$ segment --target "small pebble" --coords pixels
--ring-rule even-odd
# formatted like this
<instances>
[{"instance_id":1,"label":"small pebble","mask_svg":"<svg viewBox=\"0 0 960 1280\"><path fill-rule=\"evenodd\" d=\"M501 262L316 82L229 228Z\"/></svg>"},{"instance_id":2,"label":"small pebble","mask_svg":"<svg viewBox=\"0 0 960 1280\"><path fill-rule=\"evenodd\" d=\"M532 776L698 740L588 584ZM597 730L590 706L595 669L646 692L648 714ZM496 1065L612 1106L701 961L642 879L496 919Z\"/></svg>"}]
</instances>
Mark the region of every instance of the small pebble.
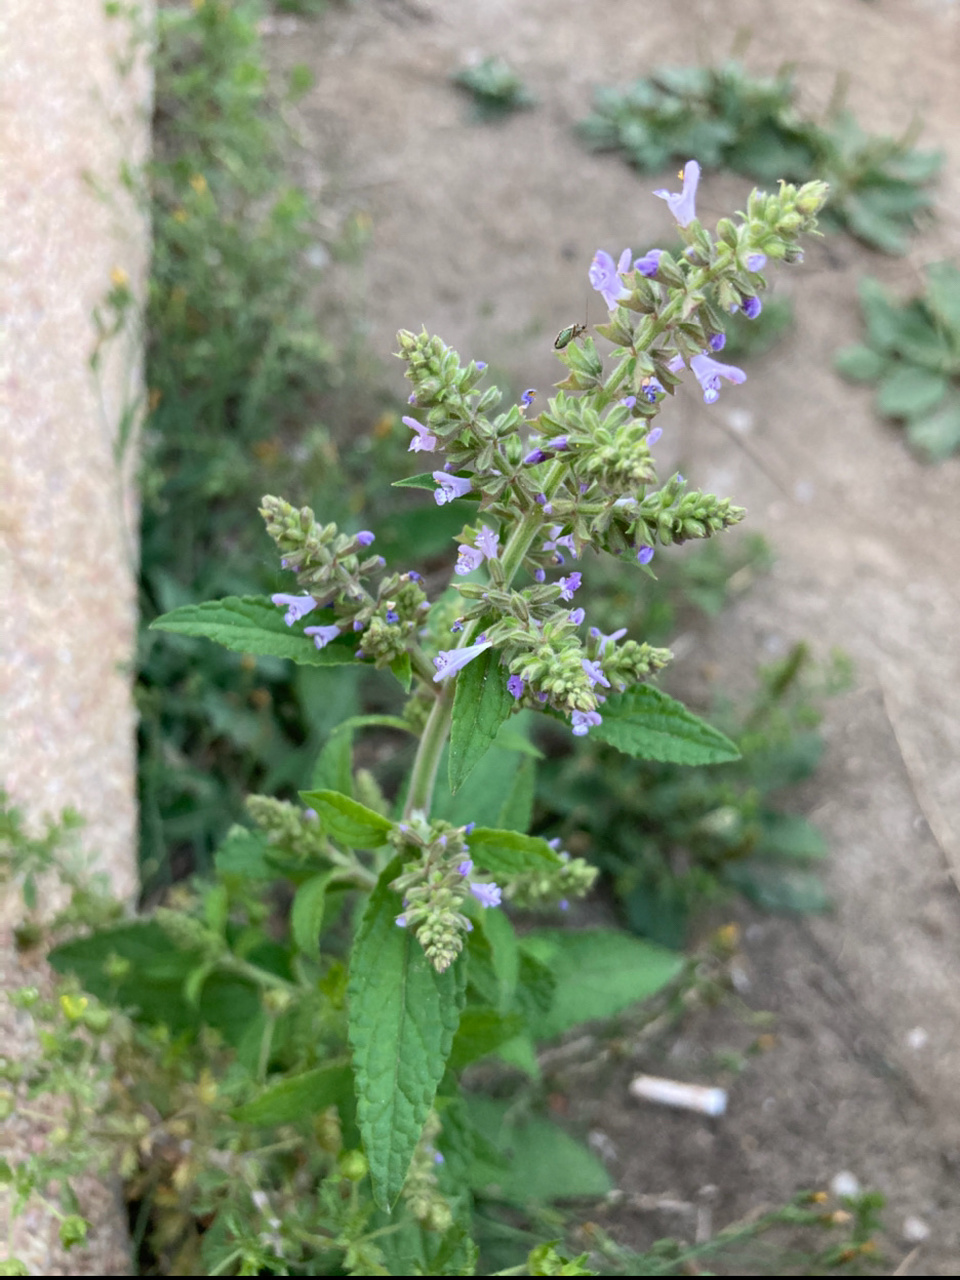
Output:
<instances>
[{"instance_id":1,"label":"small pebble","mask_svg":"<svg viewBox=\"0 0 960 1280\"><path fill-rule=\"evenodd\" d=\"M857 1196L860 1192L860 1183L854 1174L848 1171L842 1171L837 1173L831 1181L830 1188L833 1195L839 1198L851 1198Z\"/></svg>"},{"instance_id":2,"label":"small pebble","mask_svg":"<svg viewBox=\"0 0 960 1280\"><path fill-rule=\"evenodd\" d=\"M905 1218L902 1230L902 1234L905 1241L915 1245L928 1239L931 1233L928 1224L917 1216L912 1215Z\"/></svg>"}]
</instances>

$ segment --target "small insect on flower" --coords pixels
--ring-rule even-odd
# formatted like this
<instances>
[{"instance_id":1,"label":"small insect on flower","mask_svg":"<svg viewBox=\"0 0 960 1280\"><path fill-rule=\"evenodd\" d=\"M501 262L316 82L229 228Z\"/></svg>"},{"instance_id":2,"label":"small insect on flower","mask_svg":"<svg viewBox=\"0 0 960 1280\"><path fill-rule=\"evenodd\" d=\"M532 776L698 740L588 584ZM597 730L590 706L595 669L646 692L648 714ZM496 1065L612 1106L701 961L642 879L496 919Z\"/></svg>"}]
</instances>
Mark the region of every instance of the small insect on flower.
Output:
<instances>
[{"instance_id":1,"label":"small insect on flower","mask_svg":"<svg viewBox=\"0 0 960 1280\"><path fill-rule=\"evenodd\" d=\"M558 333L554 343L554 348L560 350L564 348L581 336L588 328L587 324L575 323L565 327Z\"/></svg>"}]
</instances>

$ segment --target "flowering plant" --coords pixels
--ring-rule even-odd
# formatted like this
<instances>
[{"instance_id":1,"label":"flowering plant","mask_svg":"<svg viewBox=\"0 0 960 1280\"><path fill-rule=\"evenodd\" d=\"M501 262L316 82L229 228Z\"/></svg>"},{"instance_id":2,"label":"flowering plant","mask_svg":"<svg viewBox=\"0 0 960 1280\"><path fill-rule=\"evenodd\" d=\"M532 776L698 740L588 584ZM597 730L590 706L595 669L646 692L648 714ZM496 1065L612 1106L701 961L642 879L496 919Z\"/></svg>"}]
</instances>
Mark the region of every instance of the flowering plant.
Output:
<instances>
[{"instance_id":1,"label":"flowering plant","mask_svg":"<svg viewBox=\"0 0 960 1280\"><path fill-rule=\"evenodd\" d=\"M452 1231L461 1192L438 1173L458 1134L457 1072L493 1050L528 1056L531 1030L554 1034L570 1023L530 1015L548 1009L562 960L555 940L517 937L502 905L563 908L592 885L596 868L526 831L530 819L517 768L499 796L469 790L490 754L504 749L507 722L520 710L539 712L636 757L699 765L737 757L729 740L645 681L668 663L670 653L619 631L604 635L577 602L594 554L620 557L627 572L649 574L659 549L719 533L744 518L741 507L691 486L678 472L661 483L656 465L657 418L689 368L709 405L746 374L720 360L727 314L759 315L768 262L801 262L800 235L813 233L827 190L821 182L750 195L746 212L720 221L712 235L695 216L699 166L689 161L678 193L659 191L678 224L684 252L596 253L588 275L610 312L597 332L613 349L605 359L580 325L558 334L556 355L568 372L538 414L534 388L503 411L500 390L484 386L485 364L463 361L437 337L403 331L397 340L410 382L409 451L432 454L430 470L395 483L431 491L436 502L464 507L452 588L432 602L420 573L388 566L375 549L375 531L347 533L276 496L265 496L260 510L285 570L299 590L184 607L157 619L153 627L216 640L234 650L324 667L362 663L389 669L409 695L403 717L356 717L336 729L322 749L302 807L252 796L250 815L297 885L290 925L304 956L297 980L268 981L271 1023L329 991L329 965L315 954L325 898L350 891L366 899L349 951L346 1008L349 1063L336 1062L337 1079L348 1075L362 1150L357 1180L369 1176L373 1202L388 1213L401 1196L427 1231ZM418 739L412 766L394 805L351 760L351 735L369 723L406 731ZM637 941L650 970L628 999L662 986L677 970ZM249 959L231 957L230 973L252 979ZM225 921L230 907L225 898L213 914ZM168 915L164 928L183 931Z\"/></svg>"}]
</instances>

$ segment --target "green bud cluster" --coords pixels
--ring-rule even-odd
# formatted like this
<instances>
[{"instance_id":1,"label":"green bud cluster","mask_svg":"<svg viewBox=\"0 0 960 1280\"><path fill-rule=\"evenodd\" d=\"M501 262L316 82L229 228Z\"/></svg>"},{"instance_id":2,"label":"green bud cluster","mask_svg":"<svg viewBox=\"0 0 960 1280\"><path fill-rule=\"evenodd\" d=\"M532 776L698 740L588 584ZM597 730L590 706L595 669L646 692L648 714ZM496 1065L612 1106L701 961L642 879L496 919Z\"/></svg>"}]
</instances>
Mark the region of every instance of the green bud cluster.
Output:
<instances>
[{"instance_id":1,"label":"green bud cluster","mask_svg":"<svg viewBox=\"0 0 960 1280\"><path fill-rule=\"evenodd\" d=\"M442 1128L435 1112L431 1112L424 1126L420 1140L415 1150L403 1189L402 1194L413 1216L428 1230L440 1233L447 1231L453 1224L453 1215L449 1203L439 1190L437 1177L438 1153L435 1145Z\"/></svg>"},{"instance_id":2,"label":"green bud cluster","mask_svg":"<svg viewBox=\"0 0 960 1280\"><path fill-rule=\"evenodd\" d=\"M599 873L598 868L581 858L568 858L561 867L550 871L525 873L508 879L504 885L504 897L514 905L522 909L534 909L555 905L568 899L584 897L591 890Z\"/></svg>"},{"instance_id":3,"label":"green bud cluster","mask_svg":"<svg viewBox=\"0 0 960 1280\"><path fill-rule=\"evenodd\" d=\"M246 797L245 805L250 816L260 831L267 837L268 843L301 860L325 860L329 854L329 844L320 826L301 806L264 795L251 794Z\"/></svg>"},{"instance_id":4,"label":"green bud cluster","mask_svg":"<svg viewBox=\"0 0 960 1280\"><path fill-rule=\"evenodd\" d=\"M321 527L310 507L298 509L279 497L264 495L260 511L268 532L290 568L297 574L298 584L319 599L327 599L335 595L349 601L364 602L366 595L361 585L361 578L383 567L383 560L378 554L360 559L363 550L355 535L341 534L334 522Z\"/></svg>"},{"instance_id":5,"label":"green bud cluster","mask_svg":"<svg viewBox=\"0 0 960 1280\"><path fill-rule=\"evenodd\" d=\"M472 923L462 911L469 889L468 879L457 868L470 857L465 828L456 828L443 821L428 822L422 813L414 813L409 822L400 824L392 830L388 838L398 852L411 854L400 875L391 882L391 888L403 897L403 914L397 918L398 925L412 930L430 962L438 972L444 972L462 951L465 934L473 929Z\"/></svg>"}]
</instances>

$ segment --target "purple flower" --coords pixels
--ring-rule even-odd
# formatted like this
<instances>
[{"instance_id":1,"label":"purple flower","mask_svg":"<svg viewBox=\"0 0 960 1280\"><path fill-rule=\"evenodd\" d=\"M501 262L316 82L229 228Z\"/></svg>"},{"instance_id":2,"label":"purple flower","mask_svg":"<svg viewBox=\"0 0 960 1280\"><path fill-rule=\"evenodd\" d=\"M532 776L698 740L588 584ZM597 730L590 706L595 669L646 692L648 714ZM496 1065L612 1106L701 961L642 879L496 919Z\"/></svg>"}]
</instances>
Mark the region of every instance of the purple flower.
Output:
<instances>
[{"instance_id":1,"label":"purple flower","mask_svg":"<svg viewBox=\"0 0 960 1280\"><path fill-rule=\"evenodd\" d=\"M487 560L496 559L499 549L499 536L495 531L484 525L476 537L476 546Z\"/></svg>"},{"instance_id":2,"label":"purple flower","mask_svg":"<svg viewBox=\"0 0 960 1280\"><path fill-rule=\"evenodd\" d=\"M766 264L767 260L767 255L757 252L747 255L746 262L747 271L756 272L761 271Z\"/></svg>"},{"instance_id":3,"label":"purple flower","mask_svg":"<svg viewBox=\"0 0 960 1280\"><path fill-rule=\"evenodd\" d=\"M454 674L483 652L492 647L491 642L486 641L458 649L447 651L441 651L433 661L437 671L433 678L435 682L448 678Z\"/></svg>"},{"instance_id":4,"label":"purple flower","mask_svg":"<svg viewBox=\"0 0 960 1280\"><path fill-rule=\"evenodd\" d=\"M431 474L439 486L435 493L435 500L438 505L443 505L470 492L472 485L469 478L462 478L439 471L435 471Z\"/></svg>"},{"instance_id":5,"label":"purple flower","mask_svg":"<svg viewBox=\"0 0 960 1280\"><path fill-rule=\"evenodd\" d=\"M472 859L468 858L460 862L457 868L458 874L465 878L469 876L473 870L474 864Z\"/></svg>"},{"instance_id":6,"label":"purple flower","mask_svg":"<svg viewBox=\"0 0 960 1280\"><path fill-rule=\"evenodd\" d=\"M562 525L556 525L551 527L550 534L550 538L543 543L543 550L556 550L559 546L563 546L569 549L574 559L577 558L576 544L572 534L560 536Z\"/></svg>"},{"instance_id":7,"label":"purple flower","mask_svg":"<svg viewBox=\"0 0 960 1280\"><path fill-rule=\"evenodd\" d=\"M659 260L663 251L659 249L652 249L645 255L634 262L634 269L645 277L650 278L654 277L657 273Z\"/></svg>"},{"instance_id":8,"label":"purple flower","mask_svg":"<svg viewBox=\"0 0 960 1280\"><path fill-rule=\"evenodd\" d=\"M637 560L639 564L644 565L649 564L654 556L654 547L644 544L637 550Z\"/></svg>"},{"instance_id":9,"label":"purple flower","mask_svg":"<svg viewBox=\"0 0 960 1280\"><path fill-rule=\"evenodd\" d=\"M708 345L712 351L718 353L726 346L726 335L723 333L714 333L709 339Z\"/></svg>"},{"instance_id":10,"label":"purple flower","mask_svg":"<svg viewBox=\"0 0 960 1280\"><path fill-rule=\"evenodd\" d=\"M683 184L682 193L672 193L664 189L659 189L652 193L666 201L671 212L680 226L687 227L696 217L695 198L700 176L700 165L694 160L689 160L679 175Z\"/></svg>"},{"instance_id":11,"label":"purple flower","mask_svg":"<svg viewBox=\"0 0 960 1280\"><path fill-rule=\"evenodd\" d=\"M627 628L623 627L608 635L600 632L599 628L593 627L589 630L592 638L600 640L599 651L600 655L604 654L605 647L608 642L615 642L627 634Z\"/></svg>"},{"instance_id":12,"label":"purple flower","mask_svg":"<svg viewBox=\"0 0 960 1280\"><path fill-rule=\"evenodd\" d=\"M631 249L625 249L616 265L611 255L602 250L598 250L595 255L588 274L590 284L594 289L602 294L608 309L612 312L619 302L631 296L619 277L620 273L630 270Z\"/></svg>"},{"instance_id":13,"label":"purple flower","mask_svg":"<svg viewBox=\"0 0 960 1280\"><path fill-rule=\"evenodd\" d=\"M524 406L529 406L533 401L537 393L535 388L528 388L522 393L521 400Z\"/></svg>"},{"instance_id":14,"label":"purple flower","mask_svg":"<svg viewBox=\"0 0 960 1280\"><path fill-rule=\"evenodd\" d=\"M523 465L536 465L544 461L548 455L541 449L537 447L527 454L523 459Z\"/></svg>"},{"instance_id":15,"label":"purple flower","mask_svg":"<svg viewBox=\"0 0 960 1280\"><path fill-rule=\"evenodd\" d=\"M511 675L507 682L507 690L515 699L519 699L522 695L524 690L524 681L517 675Z\"/></svg>"},{"instance_id":16,"label":"purple flower","mask_svg":"<svg viewBox=\"0 0 960 1280\"><path fill-rule=\"evenodd\" d=\"M667 370L672 373L679 373L685 366L685 362L682 356L677 352L668 362L666 366Z\"/></svg>"},{"instance_id":17,"label":"purple flower","mask_svg":"<svg viewBox=\"0 0 960 1280\"><path fill-rule=\"evenodd\" d=\"M552 442L552 446L555 451L565 451L568 447L568 436L558 436Z\"/></svg>"},{"instance_id":18,"label":"purple flower","mask_svg":"<svg viewBox=\"0 0 960 1280\"><path fill-rule=\"evenodd\" d=\"M280 593L271 596L271 600L274 605L282 607L288 606L284 618L285 623L289 627L311 612L316 606L317 602L311 595L297 596Z\"/></svg>"},{"instance_id":19,"label":"purple flower","mask_svg":"<svg viewBox=\"0 0 960 1280\"><path fill-rule=\"evenodd\" d=\"M598 712L594 711L585 712L581 711L573 711L571 718L573 736L584 736L587 734L589 727L598 725L602 722L602 718Z\"/></svg>"},{"instance_id":20,"label":"purple flower","mask_svg":"<svg viewBox=\"0 0 960 1280\"><path fill-rule=\"evenodd\" d=\"M419 582L423 581L422 575L420 575L417 571L409 570L406 575L410 580L415 582Z\"/></svg>"},{"instance_id":21,"label":"purple flower","mask_svg":"<svg viewBox=\"0 0 960 1280\"><path fill-rule=\"evenodd\" d=\"M443 1165L445 1162L445 1158L441 1152L435 1151L433 1156L433 1160L435 1165Z\"/></svg>"},{"instance_id":22,"label":"purple flower","mask_svg":"<svg viewBox=\"0 0 960 1280\"><path fill-rule=\"evenodd\" d=\"M482 551L473 548L468 545L460 545L458 549L458 557L455 567L455 574L463 576L478 568L484 559Z\"/></svg>"},{"instance_id":23,"label":"purple flower","mask_svg":"<svg viewBox=\"0 0 960 1280\"><path fill-rule=\"evenodd\" d=\"M305 808L303 815L304 819L311 821L317 821L319 816L316 810L311 808Z\"/></svg>"},{"instance_id":24,"label":"purple flower","mask_svg":"<svg viewBox=\"0 0 960 1280\"><path fill-rule=\"evenodd\" d=\"M363 530L356 534L356 539L360 546L367 547L371 545L375 540L375 536L371 531Z\"/></svg>"},{"instance_id":25,"label":"purple flower","mask_svg":"<svg viewBox=\"0 0 960 1280\"><path fill-rule=\"evenodd\" d=\"M569 910L569 901L566 899L561 899L558 904L558 906L561 911L565 911Z\"/></svg>"},{"instance_id":26,"label":"purple flower","mask_svg":"<svg viewBox=\"0 0 960 1280\"><path fill-rule=\"evenodd\" d=\"M422 423L410 416L402 416L402 422L416 433L409 446L407 451L435 451L437 444L437 438Z\"/></svg>"},{"instance_id":27,"label":"purple flower","mask_svg":"<svg viewBox=\"0 0 960 1280\"><path fill-rule=\"evenodd\" d=\"M757 318L761 312L762 308L762 303L760 298L756 296L753 296L743 299L743 313L746 318L752 320Z\"/></svg>"},{"instance_id":28,"label":"purple flower","mask_svg":"<svg viewBox=\"0 0 960 1280\"><path fill-rule=\"evenodd\" d=\"M561 588L561 594L560 598L566 601L572 600L574 592L579 589L582 579L582 575L578 570L567 576L559 578L559 584Z\"/></svg>"},{"instance_id":29,"label":"purple flower","mask_svg":"<svg viewBox=\"0 0 960 1280\"><path fill-rule=\"evenodd\" d=\"M499 906L501 902L501 889L494 883L471 883L470 891L483 908Z\"/></svg>"},{"instance_id":30,"label":"purple flower","mask_svg":"<svg viewBox=\"0 0 960 1280\"><path fill-rule=\"evenodd\" d=\"M621 405L628 408L633 408L636 404L636 396L630 395L620 400Z\"/></svg>"},{"instance_id":31,"label":"purple flower","mask_svg":"<svg viewBox=\"0 0 960 1280\"><path fill-rule=\"evenodd\" d=\"M690 366L694 373L704 392L704 401L710 405L718 399L721 376L734 384L742 384L746 379L746 374L738 367L719 363L704 353L693 357L690 362Z\"/></svg>"},{"instance_id":32,"label":"purple flower","mask_svg":"<svg viewBox=\"0 0 960 1280\"><path fill-rule=\"evenodd\" d=\"M591 687L595 687L598 683L609 689L610 683L606 678L599 663L585 658L581 660L581 665L589 680Z\"/></svg>"},{"instance_id":33,"label":"purple flower","mask_svg":"<svg viewBox=\"0 0 960 1280\"><path fill-rule=\"evenodd\" d=\"M549 502L545 493L539 493L536 498L537 503L542 506L546 514L552 514L552 504Z\"/></svg>"},{"instance_id":34,"label":"purple flower","mask_svg":"<svg viewBox=\"0 0 960 1280\"><path fill-rule=\"evenodd\" d=\"M541 567L537 567L534 572L534 579L539 583L543 583L546 578L546 571Z\"/></svg>"},{"instance_id":35,"label":"purple flower","mask_svg":"<svg viewBox=\"0 0 960 1280\"><path fill-rule=\"evenodd\" d=\"M404 929L407 925L407 919L405 914L401 914L395 917L395 925Z\"/></svg>"},{"instance_id":36,"label":"purple flower","mask_svg":"<svg viewBox=\"0 0 960 1280\"><path fill-rule=\"evenodd\" d=\"M662 436L662 428L658 426L650 430L646 438L648 446L651 446L657 443Z\"/></svg>"},{"instance_id":37,"label":"purple flower","mask_svg":"<svg viewBox=\"0 0 960 1280\"><path fill-rule=\"evenodd\" d=\"M308 635L313 637L315 645L318 650L322 650L325 646L340 635L340 628L336 625L318 626L308 627L304 629L304 635Z\"/></svg>"},{"instance_id":38,"label":"purple flower","mask_svg":"<svg viewBox=\"0 0 960 1280\"><path fill-rule=\"evenodd\" d=\"M658 394L665 394L665 389L657 378L651 376L643 379L642 386L642 393L647 402L651 404L656 403Z\"/></svg>"},{"instance_id":39,"label":"purple flower","mask_svg":"<svg viewBox=\"0 0 960 1280\"><path fill-rule=\"evenodd\" d=\"M359 632L363 630L365 625L361 619L358 618L354 620L352 625L355 632Z\"/></svg>"},{"instance_id":40,"label":"purple flower","mask_svg":"<svg viewBox=\"0 0 960 1280\"><path fill-rule=\"evenodd\" d=\"M464 829L464 834L468 836L472 833L476 826L476 822L470 822L465 825Z\"/></svg>"},{"instance_id":41,"label":"purple flower","mask_svg":"<svg viewBox=\"0 0 960 1280\"><path fill-rule=\"evenodd\" d=\"M451 632L462 632L464 623L462 619L457 619L451 627Z\"/></svg>"},{"instance_id":42,"label":"purple flower","mask_svg":"<svg viewBox=\"0 0 960 1280\"><path fill-rule=\"evenodd\" d=\"M393 625L399 622L399 615L396 610L388 609L385 615L385 621L389 624Z\"/></svg>"},{"instance_id":43,"label":"purple flower","mask_svg":"<svg viewBox=\"0 0 960 1280\"><path fill-rule=\"evenodd\" d=\"M483 361L475 361L474 363L477 370L481 372L487 368L487 362Z\"/></svg>"},{"instance_id":44,"label":"purple flower","mask_svg":"<svg viewBox=\"0 0 960 1280\"><path fill-rule=\"evenodd\" d=\"M574 610L567 615L570 622L577 626L581 625L585 618L585 611L582 607Z\"/></svg>"}]
</instances>

